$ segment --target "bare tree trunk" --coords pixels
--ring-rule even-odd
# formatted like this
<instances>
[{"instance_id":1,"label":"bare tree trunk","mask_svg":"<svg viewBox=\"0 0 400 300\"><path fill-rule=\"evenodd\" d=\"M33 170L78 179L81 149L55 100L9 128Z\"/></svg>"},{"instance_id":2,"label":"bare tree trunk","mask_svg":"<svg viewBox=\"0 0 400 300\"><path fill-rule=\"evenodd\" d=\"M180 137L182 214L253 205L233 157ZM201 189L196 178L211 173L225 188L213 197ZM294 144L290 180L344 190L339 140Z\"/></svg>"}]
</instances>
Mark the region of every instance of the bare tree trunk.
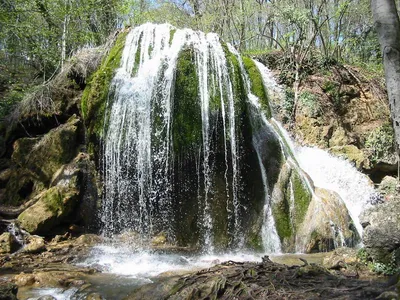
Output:
<instances>
[{"instance_id":1,"label":"bare tree trunk","mask_svg":"<svg viewBox=\"0 0 400 300\"><path fill-rule=\"evenodd\" d=\"M390 110L391 112L397 145L400 146L400 48L400 23L397 11L395 0L371 0L371 6L380 43L383 54L383 59L385 71L386 84L388 93Z\"/></svg>"}]
</instances>

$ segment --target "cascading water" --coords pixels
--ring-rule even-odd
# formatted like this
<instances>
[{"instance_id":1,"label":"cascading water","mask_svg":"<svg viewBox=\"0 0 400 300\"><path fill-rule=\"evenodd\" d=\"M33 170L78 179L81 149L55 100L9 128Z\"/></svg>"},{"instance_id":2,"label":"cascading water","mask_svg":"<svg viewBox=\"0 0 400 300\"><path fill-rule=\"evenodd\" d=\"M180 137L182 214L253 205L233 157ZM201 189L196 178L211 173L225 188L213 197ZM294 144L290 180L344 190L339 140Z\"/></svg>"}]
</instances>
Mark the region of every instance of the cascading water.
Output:
<instances>
[{"instance_id":1,"label":"cascading water","mask_svg":"<svg viewBox=\"0 0 400 300\"><path fill-rule=\"evenodd\" d=\"M321 185L315 173L317 168L304 159L303 151L299 153L290 138L280 124L270 116L268 101L253 90L255 68L259 73L264 90L270 90L278 97L283 94L268 69L258 62L243 58L231 45L225 45L216 34L206 34L188 29L179 30L169 25L145 24L131 30L127 36L120 64L111 83L104 123L103 154L104 196L102 215L104 235L111 236L130 231L144 242L161 233L174 245L198 247L209 253L231 249L256 249L271 253L296 250L296 236L299 232L311 201L317 198L313 185L304 170L310 174L316 186ZM358 211L348 203L349 197L335 187L327 184L327 178L322 186L339 192L352 214L353 219L357 220ZM274 202L287 201L287 218L280 217L279 205L274 207ZM340 228L332 224L332 235L340 235ZM338 245L343 244L343 238L333 240ZM363 200L354 205L359 207Z\"/></svg>"},{"instance_id":2,"label":"cascading water","mask_svg":"<svg viewBox=\"0 0 400 300\"><path fill-rule=\"evenodd\" d=\"M132 30L127 37L119 68L112 82L108 105L110 112L106 117L104 149L104 161L105 193L102 214L105 235L110 235L128 230L134 231L144 238L165 230L171 239L176 235L175 222L173 190L177 184L174 180L174 173L191 154L185 153L177 153L180 139L174 131L174 123L180 122L181 115L174 115L174 108L178 105L175 98L178 63L178 58L186 51L191 51L198 82L198 99L191 99L190 106L199 106L201 113L201 141L200 148L195 149L194 162L196 166L198 204L197 225L200 229L205 248L212 251L215 222L210 202L215 201L215 169L220 167L216 158L215 134L222 135L223 139L225 193L228 229L232 244L241 247L243 243L241 224L241 214L242 206L239 202L240 176L239 138L237 132L235 101L239 96L235 92L231 78L231 70L224 49L217 35L197 32L188 29L178 30L169 25L146 24ZM200 133L189 132L190 138Z\"/></svg>"},{"instance_id":3,"label":"cascading water","mask_svg":"<svg viewBox=\"0 0 400 300\"><path fill-rule=\"evenodd\" d=\"M297 151L297 155L300 166L304 170L311 176L315 185L316 186L332 190L338 193L345 203L353 220L359 234L362 235L362 227L359 221L359 216L362 211L366 209L373 198L377 197L377 193L369 179L361 173L352 165L347 161L341 158L336 157L321 149L308 147L299 147Z\"/></svg>"}]
</instances>

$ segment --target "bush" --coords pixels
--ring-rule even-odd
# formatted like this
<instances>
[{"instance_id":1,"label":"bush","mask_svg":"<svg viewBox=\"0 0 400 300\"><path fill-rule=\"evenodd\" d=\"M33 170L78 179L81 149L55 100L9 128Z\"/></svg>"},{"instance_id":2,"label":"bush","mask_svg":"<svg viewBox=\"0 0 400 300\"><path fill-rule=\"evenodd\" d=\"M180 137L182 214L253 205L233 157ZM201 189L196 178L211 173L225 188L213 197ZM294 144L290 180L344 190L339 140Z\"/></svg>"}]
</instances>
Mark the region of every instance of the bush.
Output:
<instances>
[{"instance_id":1,"label":"bush","mask_svg":"<svg viewBox=\"0 0 400 300\"><path fill-rule=\"evenodd\" d=\"M382 159L388 158L392 154L394 147L394 133L391 124L387 123L377 128L369 134L366 140L365 145L370 152L371 153L370 158L371 162L375 163Z\"/></svg>"},{"instance_id":2,"label":"bush","mask_svg":"<svg viewBox=\"0 0 400 300\"><path fill-rule=\"evenodd\" d=\"M307 91L300 93L299 100L301 105L304 112L311 117L315 118L319 116L320 115L322 110L320 104L316 95L308 91Z\"/></svg>"},{"instance_id":3,"label":"bush","mask_svg":"<svg viewBox=\"0 0 400 300\"><path fill-rule=\"evenodd\" d=\"M283 112L283 121L286 122L289 120L290 120L294 107L294 92L290 89L288 88L284 90L285 94L282 104Z\"/></svg>"}]
</instances>

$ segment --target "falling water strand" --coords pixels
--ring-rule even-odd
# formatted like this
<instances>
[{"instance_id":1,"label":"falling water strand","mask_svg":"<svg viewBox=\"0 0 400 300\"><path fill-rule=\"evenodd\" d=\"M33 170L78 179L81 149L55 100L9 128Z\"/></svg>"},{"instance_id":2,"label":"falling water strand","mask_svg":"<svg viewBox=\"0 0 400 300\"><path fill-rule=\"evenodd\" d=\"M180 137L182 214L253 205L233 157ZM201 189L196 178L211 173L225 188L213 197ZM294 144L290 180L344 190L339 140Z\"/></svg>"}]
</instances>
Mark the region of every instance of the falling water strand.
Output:
<instances>
[{"instance_id":1,"label":"falling water strand","mask_svg":"<svg viewBox=\"0 0 400 300\"><path fill-rule=\"evenodd\" d=\"M171 107L171 91L178 54L184 43L184 34L176 34L173 43L169 44L170 32L172 27L168 25L159 25L145 24L134 29L127 35L125 47L122 54L121 64L111 84L109 100L114 102L110 105L109 121L104 144L105 194L105 202L102 215L105 233L110 234L128 229L133 230L144 236L150 233L155 222L164 223L158 225L167 229L173 216L169 213L170 197L169 167ZM155 214L162 215L156 220L152 219ZM137 199L137 205L133 205L133 199ZM158 119L157 124L151 120ZM164 73L161 79L159 73Z\"/></svg>"},{"instance_id":2,"label":"falling water strand","mask_svg":"<svg viewBox=\"0 0 400 300\"><path fill-rule=\"evenodd\" d=\"M263 212L264 218L261 232L264 250L271 253L280 252L281 248L279 237L277 233L275 221L272 215L271 204L271 200L267 180L268 182L267 175L264 164L262 162L259 144L261 142L253 135L252 142L257 154L263 182L265 200L264 201L264 207ZM251 92L251 86L250 79L246 71L241 57L237 51L232 46L228 44L229 51L237 57L241 71L242 79L245 84L245 88L250 106L250 115L252 113L251 122L255 124L251 125L255 127L256 120L261 120L262 124L275 133L274 129L268 121L265 115L261 110L261 106L258 97Z\"/></svg>"},{"instance_id":3,"label":"falling water strand","mask_svg":"<svg viewBox=\"0 0 400 300\"><path fill-rule=\"evenodd\" d=\"M105 119L105 138L103 150L105 192L102 212L103 230L107 236L127 230L135 231L146 238L161 228L173 237L172 188L173 184L171 180L173 151L171 127L173 121L172 116L173 88L177 63L180 52L188 47L192 48L199 87L199 100L193 99L193 105L199 105L201 112L201 124L202 144L197 167L198 180L203 179L204 192L198 191L199 211L198 225L201 231L204 247L209 251L213 251L213 223L211 205L213 195L212 126L210 122L210 97L218 93L220 98L225 152L225 176L227 195L230 195L229 186L232 190L232 213L228 211L229 218L235 220L230 236L241 238L242 234L238 190L240 174L238 168L239 155L237 144L234 102L235 96L224 51L217 35L196 32L189 29L175 30L171 25L161 25L145 24L131 30L127 36L119 67L112 81L107 106L109 111ZM228 174L232 174L232 181L228 182ZM170 35L174 29L172 41Z\"/></svg>"}]
</instances>

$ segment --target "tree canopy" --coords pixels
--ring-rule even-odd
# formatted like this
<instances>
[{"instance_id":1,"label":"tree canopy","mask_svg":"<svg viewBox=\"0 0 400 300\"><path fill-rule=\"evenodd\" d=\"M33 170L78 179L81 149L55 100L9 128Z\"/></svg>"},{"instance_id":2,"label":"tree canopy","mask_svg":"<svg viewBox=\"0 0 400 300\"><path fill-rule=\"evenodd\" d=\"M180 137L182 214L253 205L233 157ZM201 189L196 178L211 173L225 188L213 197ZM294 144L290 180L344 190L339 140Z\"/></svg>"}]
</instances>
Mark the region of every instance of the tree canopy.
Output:
<instances>
[{"instance_id":1,"label":"tree canopy","mask_svg":"<svg viewBox=\"0 0 400 300\"><path fill-rule=\"evenodd\" d=\"M83 47L96 46L104 42L111 33L120 28L147 22L163 23L168 22L178 27L188 27L208 32L216 32L226 41L235 46L238 50L250 53L273 51L282 52L289 69L293 70L295 83L299 83L298 73L306 62L317 60L324 65L336 62L381 65L381 54L377 37L373 29L373 20L369 0L129 0L1 0L0 11L0 94L10 89L17 93L12 94L18 98L18 89L23 89L28 85L44 82L63 69L64 60ZM8 97L12 103L14 97Z\"/></svg>"}]
</instances>

